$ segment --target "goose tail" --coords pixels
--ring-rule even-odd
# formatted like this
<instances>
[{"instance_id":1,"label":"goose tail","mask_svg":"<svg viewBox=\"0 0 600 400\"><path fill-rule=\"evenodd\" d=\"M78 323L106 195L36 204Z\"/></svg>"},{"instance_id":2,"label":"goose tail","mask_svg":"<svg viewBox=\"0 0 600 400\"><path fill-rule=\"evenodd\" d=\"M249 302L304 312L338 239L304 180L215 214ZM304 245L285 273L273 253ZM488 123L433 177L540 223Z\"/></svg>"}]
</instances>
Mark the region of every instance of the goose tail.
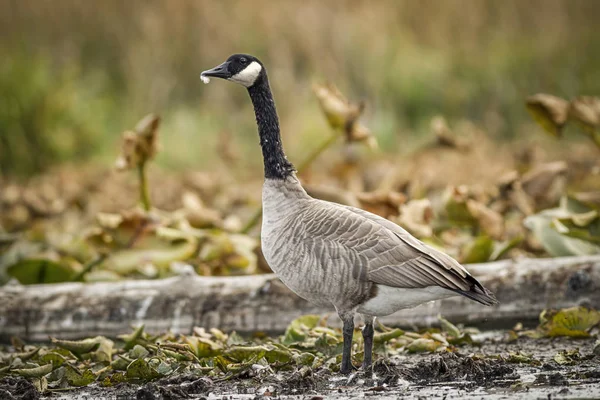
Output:
<instances>
[{"instance_id":1,"label":"goose tail","mask_svg":"<svg viewBox=\"0 0 600 400\"><path fill-rule=\"evenodd\" d=\"M482 285L476 279L471 276L466 277L470 281L471 285L470 290L466 291L461 290L457 290L457 292L464 296L468 298L484 305L489 306L495 305L499 303L494 294Z\"/></svg>"}]
</instances>

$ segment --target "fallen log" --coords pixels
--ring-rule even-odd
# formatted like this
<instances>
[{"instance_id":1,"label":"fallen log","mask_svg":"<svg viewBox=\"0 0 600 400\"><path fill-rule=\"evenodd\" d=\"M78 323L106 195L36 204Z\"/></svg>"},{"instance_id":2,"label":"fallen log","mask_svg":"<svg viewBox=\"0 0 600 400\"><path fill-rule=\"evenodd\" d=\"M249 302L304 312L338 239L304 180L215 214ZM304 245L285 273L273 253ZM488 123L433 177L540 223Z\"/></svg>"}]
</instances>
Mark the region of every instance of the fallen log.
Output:
<instances>
[{"instance_id":1,"label":"fallen log","mask_svg":"<svg viewBox=\"0 0 600 400\"><path fill-rule=\"evenodd\" d=\"M113 337L131 330L131 326L144 324L149 332L170 331L189 334L194 326L217 327L225 331L252 332L282 332L292 319L307 313L334 314L333 310L314 306L292 293L272 274L235 277L203 277L196 275L191 268L179 276L160 280L143 280L101 283L73 283L38 285L8 285L0 288L0 342L7 342L11 336L18 336L27 341L46 341L50 335L67 339L101 335ZM600 256L585 256L548 259L508 260L490 263L469 265L468 269L485 285L496 294L501 304L494 307L486 307L462 297L456 297L426 304L382 318L384 324L396 326L427 326L437 323L437 315L441 314L453 322L477 325L487 328L510 327L516 321L533 323L543 309L568 307L579 304L586 304L598 308L600 304ZM330 322L337 323L337 317L331 317Z\"/></svg>"}]
</instances>

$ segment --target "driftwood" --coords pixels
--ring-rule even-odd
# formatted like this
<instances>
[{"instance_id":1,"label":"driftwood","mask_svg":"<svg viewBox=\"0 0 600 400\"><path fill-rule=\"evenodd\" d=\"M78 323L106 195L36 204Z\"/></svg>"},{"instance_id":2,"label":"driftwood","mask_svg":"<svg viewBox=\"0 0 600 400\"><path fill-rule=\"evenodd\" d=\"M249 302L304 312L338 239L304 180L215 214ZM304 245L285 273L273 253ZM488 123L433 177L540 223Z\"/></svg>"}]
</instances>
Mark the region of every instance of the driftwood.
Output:
<instances>
[{"instance_id":1,"label":"driftwood","mask_svg":"<svg viewBox=\"0 0 600 400\"><path fill-rule=\"evenodd\" d=\"M44 341L50 336L59 336L66 339L100 335L113 336L129 331L132 326L144 323L148 332L167 331L190 333L194 326L217 327L222 330L280 332L296 317L306 313L332 314L331 323L339 323L333 310L316 307L294 295L273 275L259 275L239 277L199 277L190 268L188 272L169 279L86 284L80 283L23 286L11 285L0 288L0 342L8 341L10 337L16 335L28 341ZM567 307L578 304L587 304L594 307L600 307L600 256L512 260L467 266L469 270L496 294L501 304L495 307L485 307L462 297L451 298L402 311L380 319L385 324L398 326L435 324L439 313L455 323L463 322L488 328L507 327L517 321L533 324L542 309Z\"/></svg>"}]
</instances>

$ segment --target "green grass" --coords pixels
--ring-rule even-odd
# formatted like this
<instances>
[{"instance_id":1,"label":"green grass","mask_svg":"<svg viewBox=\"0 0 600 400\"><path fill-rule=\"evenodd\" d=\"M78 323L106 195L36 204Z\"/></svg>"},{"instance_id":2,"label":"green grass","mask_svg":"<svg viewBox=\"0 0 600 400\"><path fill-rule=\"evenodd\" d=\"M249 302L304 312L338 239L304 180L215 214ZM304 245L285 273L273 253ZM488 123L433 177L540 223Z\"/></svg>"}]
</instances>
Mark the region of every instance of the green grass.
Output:
<instances>
[{"instance_id":1,"label":"green grass","mask_svg":"<svg viewBox=\"0 0 600 400\"><path fill-rule=\"evenodd\" d=\"M216 161L215 148L219 133L228 130L239 145L241 153L257 174L261 166L250 159L258 155L250 103L242 89L217 82L205 87L198 80L199 71L220 62L231 53L242 51L258 55L268 66L289 153L303 154L313 141L303 139L328 134L309 87L313 82L332 81L350 98L367 101L366 123L375 130L383 149L392 153L406 147L406 142L429 132L430 117L442 114L449 120L470 119L498 138L513 138L528 119L523 106L523 97L543 90L564 97L600 92L600 34L595 26L600 3L590 0L477 2L466 9L460 1L393 1L320 4L316 2L282 3L233 1L214 3L187 1L168 3L135 1L127 2L108 1L94 7L72 0L54 4L29 1L0 3L0 44L4 63L0 69L0 166L3 174L28 176L64 160L112 160L120 132L151 111L163 116L163 152L158 163L171 168L209 167Z\"/></svg>"}]
</instances>

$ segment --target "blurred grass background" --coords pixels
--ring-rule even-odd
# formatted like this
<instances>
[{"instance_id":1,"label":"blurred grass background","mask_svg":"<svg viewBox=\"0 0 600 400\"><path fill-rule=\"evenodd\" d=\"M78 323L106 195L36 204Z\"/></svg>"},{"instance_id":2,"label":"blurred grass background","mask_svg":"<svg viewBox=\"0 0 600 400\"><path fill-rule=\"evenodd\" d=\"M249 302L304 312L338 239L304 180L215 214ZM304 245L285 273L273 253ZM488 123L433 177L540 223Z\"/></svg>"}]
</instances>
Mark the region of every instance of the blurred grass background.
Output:
<instances>
[{"instance_id":1,"label":"blurred grass background","mask_svg":"<svg viewBox=\"0 0 600 400\"><path fill-rule=\"evenodd\" d=\"M600 32L597 28L600 2L594 0L410 1L222 1L149 0L86 2L75 0L0 0L0 170L3 175L30 176L62 161L113 162L121 132L150 111L163 116L161 166L174 169L209 168L217 161L216 147L225 133L233 138L243 155L242 170L257 176L262 170L251 105L242 89L223 84L201 85L198 73L221 62L233 52L246 52L258 56L267 66L282 122L285 145L291 159L296 160L329 131L311 92L312 82L332 81L351 98L367 101L366 121L387 153L402 152L415 147L429 130L430 117L441 114L451 121L468 118L499 141L531 134L532 126L522 102L527 95L542 91L565 97L600 93Z\"/></svg>"}]
</instances>

